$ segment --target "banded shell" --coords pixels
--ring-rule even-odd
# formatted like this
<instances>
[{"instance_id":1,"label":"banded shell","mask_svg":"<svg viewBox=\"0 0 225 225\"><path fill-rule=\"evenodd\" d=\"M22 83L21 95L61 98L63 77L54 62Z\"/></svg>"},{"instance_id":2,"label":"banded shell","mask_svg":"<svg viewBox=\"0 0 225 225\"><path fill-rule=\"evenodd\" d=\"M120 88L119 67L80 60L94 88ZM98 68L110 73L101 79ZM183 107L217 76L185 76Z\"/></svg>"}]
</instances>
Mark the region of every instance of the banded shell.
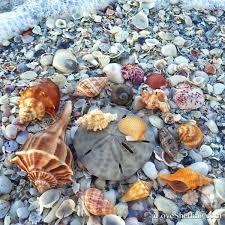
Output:
<instances>
[{"instance_id":1,"label":"banded shell","mask_svg":"<svg viewBox=\"0 0 225 225\"><path fill-rule=\"evenodd\" d=\"M153 74L148 74L145 83L152 88L159 89L157 88L166 87L168 83L168 81L166 79L162 74L152 73Z\"/></svg>"},{"instance_id":2,"label":"banded shell","mask_svg":"<svg viewBox=\"0 0 225 225\"><path fill-rule=\"evenodd\" d=\"M196 172L195 172L189 168L185 167L187 168L182 168L177 170L174 174L163 174L159 175L159 178L168 184L174 191L179 192L185 192L189 190L193 190L204 185L210 184L214 182L213 181L211 178L208 178Z\"/></svg>"},{"instance_id":3,"label":"banded shell","mask_svg":"<svg viewBox=\"0 0 225 225\"><path fill-rule=\"evenodd\" d=\"M44 131L37 133L29 138L22 147L22 151L16 152L16 157L10 161L20 167L23 171L27 172L29 180L34 183L39 192L43 192L51 188L58 186L62 186L70 182L73 174L72 168L73 158L72 154L69 148L65 143L65 134L67 126L69 122L72 109L72 102L68 101L62 114L61 118L48 128Z\"/></svg>"},{"instance_id":4,"label":"banded shell","mask_svg":"<svg viewBox=\"0 0 225 225\"><path fill-rule=\"evenodd\" d=\"M127 140L130 139L134 141L140 141L145 140L145 139L144 135L147 129L147 127L144 121L140 118L136 116L129 116L129 115L119 121L118 126L119 131L124 134L127 135Z\"/></svg>"},{"instance_id":5,"label":"banded shell","mask_svg":"<svg viewBox=\"0 0 225 225\"><path fill-rule=\"evenodd\" d=\"M181 141L182 141L184 145L190 148L196 148L200 147L203 142L204 139L203 134L201 130L197 125L190 123L187 123L180 125L178 129L178 133Z\"/></svg>"},{"instance_id":6,"label":"banded shell","mask_svg":"<svg viewBox=\"0 0 225 225\"><path fill-rule=\"evenodd\" d=\"M108 79L107 77L90 77L92 78L87 78L83 80L81 80L78 84L75 89L75 91L73 95L76 96L90 97L94 97L98 96L105 87L107 83Z\"/></svg>"},{"instance_id":7,"label":"banded shell","mask_svg":"<svg viewBox=\"0 0 225 225\"><path fill-rule=\"evenodd\" d=\"M60 96L59 88L58 87L55 83L48 79L45 79L40 81L40 83L34 86L28 88L21 92L20 95L21 96L18 102L19 108L19 113L20 123L24 123L29 122L36 119L41 120L47 112L51 117L55 117L57 111L59 106Z\"/></svg>"},{"instance_id":8,"label":"banded shell","mask_svg":"<svg viewBox=\"0 0 225 225\"><path fill-rule=\"evenodd\" d=\"M123 196L121 201L128 202L132 201L137 200L148 197L150 194L150 189L152 188L153 184L153 182L149 182L138 179L138 180L131 185L126 193Z\"/></svg>"},{"instance_id":9,"label":"banded shell","mask_svg":"<svg viewBox=\"0 0 225 225\"><path fill-rule=\"evenodd\" d=\"M116 210L115 208L109 200L104 199L104 195L103 192L95 188L89 188L82 194L81 198L87 210L92 214L97 216L101 216L111 214L116 214Z\"/></svg>"},{"instance_id":10,"label":"banded shell","mask_svg":"<svg viewBox=\"0 0 225 225\"><path fill-rule=\"evenodd\" d=\"M92 131L102 130L106 128L111 121L115 121L117 118L117 114L105 113L104 113L100 110L99 109L95 109L90 112L82 117L81 117L76 121L78 125L79 125L83 128L85 128L88 130L94 130Z\"/></svg>"}]
</instances>

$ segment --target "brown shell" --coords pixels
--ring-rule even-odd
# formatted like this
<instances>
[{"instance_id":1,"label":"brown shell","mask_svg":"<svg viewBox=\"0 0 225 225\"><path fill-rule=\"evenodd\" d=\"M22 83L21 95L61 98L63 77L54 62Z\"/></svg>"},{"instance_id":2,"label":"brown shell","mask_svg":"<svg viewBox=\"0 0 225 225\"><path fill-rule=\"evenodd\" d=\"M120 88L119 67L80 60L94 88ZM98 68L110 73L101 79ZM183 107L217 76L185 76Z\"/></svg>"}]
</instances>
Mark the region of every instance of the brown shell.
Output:
<instances>
[{"instance_id":1,"label":"brown shell","mask_svg":"<svg viewBox=\"0 0 225 225\"><path fill-rule=\"evenodd\" d=\"M182 141L184 145L190 148L198 148L203 142L203 138L204 140L203 134L201 130L197 125L190 123L187 123L180 125L178 129L178 133L181 141Z\"/></svg>"},{"instance_id":2,"label":"brown shell","mask_svg":"<svg viewBox=\"0 0 225 225\"><path fill-rule=\"evenodd\" d=\"M55 117L57 111L59 106L60 98L60 92L58 86L53 82L49 79L43 79L45 80L41 80L39 84L35 85L24 90L20 95L21 96L18 102L19 108L19 114L20 122L23 123L31 121L36 119L41 120L47 112L51 117Z\"/></svg>"},{"instance_id":3,"label":"brown shell","mask_svg":"<svg viewBox=\"0 0 225 225\"><path fill-rule=\"evenodd\" d=\"M166 87L168 84L168 82L163 74L151 73L153 74L148 74L145 83L152 88L159 89L157 88Z\"/></svg>"},{"instance_id":4,"label":"brown shell","mask_svg":"<svg viewBox=\"0 0 225 225\"><path fill-rule=\"evenodd\" d=\"M104 200L104 196L103 192L95 188L89 188L83 193L81 199L82 199L87 210L92 214L98 216L102 216L110 214L116 214L116 210L115 208L109 200L105 199Z\"/></svg>"},{"instance_id":5,"label":"brown shell","mask_svg":"<svg viewBox=\"0 0 225 225\"><path fill-rule=\"evenodd\" d=\"M208 178L186 167L187 168L182 168L177 170L174 174L163 174L159 175L160 180L161 179L169 185L174 191L179 192L185 192L189 190L193 190L204 185L211 184L213 183L213 180L210 178Z\"/></svg>"},{"instance_id":6,"label":"brown shell","mask_svg":"<svg viewBox=\"0 0 225 225\"><path fill-rule=\"evenodd\" d=\"M56 186L62 186L70 182L73 174L72 167L73 161L73 157L71 152L69 148L65 142L65 134L68 123L69 122L72 109L72 102L68 101L66 104L65 109L60 119L48 128L45 130L30 137L25 143L22 147L22 151L17 152L15 157L10 161L20 167L23 171L27 172L29 178L34 184L41 193L47 190Z\"/></svg>"}]
</instances>

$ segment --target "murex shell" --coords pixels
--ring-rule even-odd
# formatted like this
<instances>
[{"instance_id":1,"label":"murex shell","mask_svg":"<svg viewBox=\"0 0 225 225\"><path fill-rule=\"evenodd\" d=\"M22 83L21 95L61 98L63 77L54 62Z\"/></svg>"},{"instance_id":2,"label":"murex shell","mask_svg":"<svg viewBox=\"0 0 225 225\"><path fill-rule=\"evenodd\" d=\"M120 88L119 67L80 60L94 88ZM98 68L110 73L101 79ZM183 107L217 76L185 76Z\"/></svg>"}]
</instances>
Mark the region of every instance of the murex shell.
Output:
<instances>
[{"instance_id":1,"label":"murex shell","mask_svg":"<svg viewBox=\"0 0 225 225\"><path fill-rule=\"evenodd\" d=\"M20 122L23 123L31 121L36 119L41 120L44 116L46 113L53 117L55 117L57 111L59 106L60 96L59 88L58 87L55 83L48 79L43 79L45 80L41 80L39 84L33 86L26 89L22 92L20 94L20 98L18 102L19 108L19 114Z\"/></svg>"},{"instance_id":2,"label":"murex shell","mask_svg":"<svg viewBox=\"0 0 225 225\"><path fill-rule=\"evenodd\" d=\"M22 147L22 151L16 152L16 157L11 160L12 163L17 165L28 174L28 177L34 184L41 193L51 188L58 186L62 186L70 182L73 174L72 167L73 161L73 157L71 152L69 148L65 143L65 134L67 126L69 122L72 109L72 102L68 101L62 114L61 118L48 128L45 130L30 137L25 143Z\"/></svg>"},{"instance_id":3,"label":"murex shell","mask_svg":"<svg viewBox=\"0 0 225 225\"><path fill-rule=\"evenodd\" d=\"M149 126L147 130L144 135L146 141L140 142L130 142L126 141L126 137L119 130L116 122L112 122L107 128L102 131L95 132L89 131L80 127L75 134L73 143L79 162L80 160L89 172L91 174L100 178L104 180L122 180L127 178L131 176L146 163L149 159L155 146L156 146L154 133ZM125 116L131 114L131 112L121 107L106 107L103 111L117 114L119 120Z\"/></svg>"}]
</instances>

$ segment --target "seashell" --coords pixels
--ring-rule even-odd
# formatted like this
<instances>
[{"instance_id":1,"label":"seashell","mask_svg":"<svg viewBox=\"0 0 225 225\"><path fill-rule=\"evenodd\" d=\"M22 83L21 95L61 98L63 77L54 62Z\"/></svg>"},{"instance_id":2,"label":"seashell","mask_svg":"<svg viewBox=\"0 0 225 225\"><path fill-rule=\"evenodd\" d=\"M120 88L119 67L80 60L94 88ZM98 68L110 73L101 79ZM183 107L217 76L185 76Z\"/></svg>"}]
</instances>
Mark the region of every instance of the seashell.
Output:
<instances>
[{"instance_id":1,"label":"seashell","mask_svg":"<svg viewBox=\"0 0 225 225\"><path fill-rule=\"evenodd\" d=\"M102 221L102 225L125 225L125 223L123 219L118 216L114 215L107 215L105 216L104 216Z\"/></svg>"},{"instance_id":2,"label":"seashell","mask_svg":"<svg viewBox=\"0 0 225 225\"><path fill-rule=\"evenodd\" d=\"M122 67L122 75L125 80L129 80L135 85L141 85L139 84L143 83L144 79L144 72L138 65L134 64L127 64Z\"/></svg>"},{"instance_id":3,"label":"seashell","mask_svg":"<svg viewBox=\"0 0 225 225\"><path fill-rule=\"evenodd\" d=\"M67 27L67 24L65 20L61 19L57 19L55 22L55 26L58 28L63 29Z\"/></svg>"},{"instance_id":4,"label":"seashell","mask_svg":"<svg viewBox=\"0 0 225 225\"><path fill-rule=\"evenodd\" d=\"M177 49L175 45L173 44L168 44L164 45L161 49L161 53L165 56L169 56L176 57L177 55Z\"/></svg>"},{"instance_id":5,"label":"seashell","mask_svg":"<svg viewBox=\"0 0 225 225\"><path fill-rule=\"evenodd\" d=\"M81 80L78 84L75 89L75 91L73 95L76 96L91 97L95 97L99 95L103 89L107 84L108 78L106 77L90 77L92 78L87 78L83 80Z\"/></svg>"},{"instance_id":6,"label":"seashell","mask_svg":"<svg viewBox=\"0 0 225 225\"><path fill-rule=\"evenodd\" d=\"M166 87L168 83L165 77L161 74L151 73L153 74L148 74L145 83L152 88L153 88L157 89L162 87Z\"/></svg>"},{"instance_id":7,"label":"seashell","mask_svg":"<svg viewBox=\"0 0 225 225\"><path fill-rule=\"evenodd\" d=\"M58 49L55 54L53 59L53 63L52 65L58 70L63 73L70 73L74 71L77 67L76 57L73 54L70 50L66 49Z\"/></svg>"},{"instance_id":8,"label":"seashell","mask_svg":"<svg viewBox=\"0 0 225 225\"><path fill-rule=\"evenodd\" d=\"M104 195L103 192L95 188L89 188L82 194L81 198L87 210L92 214L97 216L101 216L111 214L115 214L116 212L116 210L112 204L109 200L104 199Z\"/></svg>"},{"instance_id":9,"label":"seashell","mask_svg":"<svg viewBox=\"0 0 225 225\"><path fill-rule=\"evenodd\" d=\"M167 64L167 62L163 59L158 59L160 60L156 60L154 63L154 67L159 70L161 70L165 68Z\"/></svg>"},{"instance_id":10,"label":"seashell","mask_svg":"<svg viewBox=\"0 0 225 225\"><path fill-rule=\"evenodd\" d=\"M151 124L152 125L157 128L160 129L164 127L164 123L162 119L158 116L154 115L150 115L149 117L149 121Z\"/></svg>"},{"instance_id":11,"label":"seashell","mask_svg":"<svg viewBox=\"0 0 225 225\"><path fill-rule=\"evenodd\" d=\"M129 115L119 121L118 126L119 131L124 134L128 136L129 137L131 137L133 141L140 141L145 140L145 139L144 135L147 129L147 127L144 121L140 118L136 116L129 116Z\"/></svg>"},{"instance_id":12,"label":"seashell","mask_svg":"<svg viewBox=\"0 0 225 225\"><path fill-rule=\"evenodd\" d=\"M181 125L180 125L178 129L178 133L181 141L182 141L184 145L190 148L196 148L200 147L203 142L204 136L203 138L203 134L201 130L197 125L190 123L186 123Z\"/></svg>"},{"instance_id":13,"label":"seashell","mask_svg":"<svg viewBox=\"0 0 225 225\"><path fill-rule=\"evenodd\" d=\"M174 191L179 192L185 192L189 190L193 190L204 185L210 184L214 182L213 181L211 178L208 178L200 174L195 172L189 168L180 168L173 174L163 174L159 175L160 180L161 179L169 185Z\"/></svg>"},{"instance_id":14,"label":"seashell","mask_svg":"<svg viewBox=\"0 0 225 225\"><path fill-rule=\"evenodd\" d=\"M225 192L224 188L225 182L225 178L216 178L218 179L214 179L215 193L216 191L217 199L222 203L224 203L225 201Z\"/></svg>"},{"instance_id":15,"label":"seashell","mask_svg":"<svg viewBox=\"0 0 225 225\"><path fill-rule=\"evenodd\" d=\"M187 193L182 196L182 198L183 202L189 205L196 205L198 201L199 195L196 191L191 191L191 190L187 192Z\"/></svg>"},{"instance_id":16,"label":"seashell","mask_svg":"<svg viewBox=\"0 0 225 225\"><path fill-rule=\"evenodd\" d=\"M174 137L169 130L165 127L164 127L159 130L159 139L162 147L167 155L173 159L175 159L179 150L178 144Z\"/></svg>"},{"instance_id":17,"label":"seashell","mask_svg":"<svg viewBox=\"0 0 225 225\"><path fill-rule=\"evenodd\" d=\"M111 121L115 121L117 118L117 114L105 113L98 109L97 109L90 111L90 112L82 117L81 117L75 122L83 128L85 128L88 130L94 130L92 131L102 130L106 128Z\"/></svg>"},{"instance_id":18,"label":"seashell","mask_svg":"<svg viewBox=\"0 0 225 225\"><path fill-rule=\"evenodd\" d=\"M21 96L18 102L19 108L19 113L20 123L23 123L31 121L36 119L41 120L44 116L46 113L53 117L55 117L56 112L57 112L59 106L60 96L59 88L58 87L55 83L48 79L44 79L46 80L40 80L42 81L38 84L34 86L28 88L23 91L20 95Z\"/></svg>"},{"instance_id":19,"label":"seashell","mask_svg":"<svg viewBox=\"0 0 225 225\"><path fill-rule=\"evenodd\" d=\"M118 86L114 86L112 87L111 100L112 102L118 105L122 105L125 106L129 104L130 103L131 103L133 96L133 92L132 88L126 85L116 85Z\"/></svg>"},{"instance_id":20,"label":"seashell","mask_svg":"<svg viewBox=\"0 0 225 225\"><path fill-rule=\"evenodd\" d=\"M169 112L170 108L169 104L167 102L167 97L163 91L159 89L156 89L156 90L148 92L147 91L143 91L141 95L142 96L142 100L146 105L145 107L148 109L155 110L153 109L158 109L164 113Z\"/></svg>"},{"instance_id":21,"label":"seashell","mask_svg":"<svg viewBox=\"0 0 225 225\"><path fill-rule=\"evenodd\" d=\"M5 200L0 200L0 219L6 218L5 217L10 209L10 202Z\"/></svg>"},{"instance_id":22,"label":"seashell","mask_svg":"<svg viewBox=\"0 0 225 225\"><path fill-rule=\"evenodd\" d=\"M190 85L186 84L180 84L176 90L174 95L173 98L177 106L181 109L189 110L196 109L200 108L204 103L205 97L204 99L204 95L201 89L197 87L194 87Z\"/></svg>"},{"instance_id":23,"label":"seashell","mask_svg":"<svg viewBox=\"0 0 225 225\"><path fill-rule=\"evenodd\" d=\"M174 75L168 78L168 79L170 83L171 86L175 87L180 83L182 83L188 80L187 79L185 76L179 75Z\"/></svg>"},{"instance_id":24,"label":"seashell","mask_svg":"<svg viewBox=\"0 0 225 225\"><path fill-rule=\"evenodd\" d=\"M72 167L73 161L73 157L71 152L69 148L65 143L65 134L72 110L72 102L68 101L62 114L61 118L48 128L44 131L37 133L29 138L22 147L22 151L16 153L16 157L11 160L11 163L15 164L18 166L28 174L28 177L34 184L37 187L38 191L43 192L51 188L58 186L62 186L67 183L71 182L71 177L73 174Z\"/></svg>"},{"instance_id":25,"label":"seashell","mask_svg":"<svg viewBox=\"0 0 225 225\"><path fill-rule=\"evenodd\" d=\"M205 78L200 76L196 76L198 77L194 77L193 80L187 80L189 83L197 86L202 87L203 86L205 82Z\"/></svg>"},{"instance_id":26,"label":"seashell","mask_svg":"<svg viewBox=\"0 0 225 225\"><path fill-rule=\"evenodd\" d=\"M128 206L128 204L124 202L119 202L115 207L116 209L117 214L116 212L116 214L120 217L125 219L125 217L126 219L129 213Z\"/></svg>"},{"instance_id":27,"label":"seashell","mask_svg":"<svg viewBox=\"0 0 225 225\"><path fill-rule=\"evenodd\" d=\"M224 225L225 221L225 208L221 208L214 210L215 211L209 213L207 216L207 218L209 225Z\"/></svg>"},{"instance_id":28,"label":"seashell","mask_svg":"<svg viewBox=\"0 0 225 225\"><path fill-rule=\"evenodd\" d=\"M210 75L214 75L217 71L216 72L216 67L214 65L207 63L209 64L206 64L204 68L204 72L205 72Z\"/></svg>"},{"instance_id":29,"label":"seashell","mask_svg":"<svg viewBox=\"0 0 225 225\"><path fill-rule=\"evenodd\" d=\"M209 185L202 187L200 191L201 191L201 201L202 205L208 209L209 211L213 211L212 210L220 207L220 202L219 204L218 197L216 195L215 189L214 185L211 184ZM215 180L214 178L214 182L215 184Z\"/></svg>"},{"instance_id":30,"label":"seashell","mask_svg":"<svg viewBox=\"0 0 225 225\"><path fill-rule=\"evenodd\" d=\"M147 28L149 24L147 15L142 11L140 11L140 12L136 14L136 15L132 17L132 24L137 28L140 30L143 30Z\"/></svg>"},{"instance_id":31,"label":"seashell","mask_svg":"<svg viewBox=\"0 0 225 225\"><path fill-rule=\"evenodd\" d=\"M137 181L130 186L127 192L123 195L122 200L124 202L128 202L132 201L137 200L148 197L150 194L150 189L152 188L153 184L153 182L148 182L138 179Z\"/></svg>"},{"instance_id":32,"label":"seashell","mask_svg":"<svg viewBox=\"0 0 225 225\"><path fill-rule=\"evenodd\" d=\"M6 176L2 175L1 177L0 175L0 195L5 194L9 194L11 191L12 190L12 186L13 186L11 181Z\"/></svg>"},{"instance_id":33,"label":"seashell","mask_svg":"<svg viewBox=\"0 0 225 225\"><path fill-rule=\"evenodd\" d=\"M164 122L168 124L174 124L175 122L179 122L181 119L182 118L180 114L174 114L169 112L167 113L163 113L162 117L163 117Z\"/></svg>"},{"instance_id":34,"label":"seashell","mask_svg":"<svg viewBox=\"0 0 225 225\"><path fill-rule=\"evenodd\" d=\"M114 82L115 83L120 84L124 83L124 79L122 75L122 66L119 64L115 63L111 63L107 65L103 68L103 72L107 74L106 75L110 81Z\"/></svg>"},{"instance_id":35,"label":"seashell","mask_svg":"<svg viewBox=\"0 0 225 225\"><path fill-rule=\"evenodd\" d=\"M158 176L158 172L156 168L154 163L150 162L146 162L142 168L143 171L146 176L152 180L155 180Z\"/></svg>"},{"instance_id":36,"label":"seashell","mask_svg":"<svg viewBox=\"0 0 225 225\"><path fill-rule=\"evenodd\" d=\"M75 210L75 202L71 199L66 199L68 200L63 201L61 205L59 207L55 213L55 215L57 218L62 219L71 215Z\"/></svg>"}]
</instances>

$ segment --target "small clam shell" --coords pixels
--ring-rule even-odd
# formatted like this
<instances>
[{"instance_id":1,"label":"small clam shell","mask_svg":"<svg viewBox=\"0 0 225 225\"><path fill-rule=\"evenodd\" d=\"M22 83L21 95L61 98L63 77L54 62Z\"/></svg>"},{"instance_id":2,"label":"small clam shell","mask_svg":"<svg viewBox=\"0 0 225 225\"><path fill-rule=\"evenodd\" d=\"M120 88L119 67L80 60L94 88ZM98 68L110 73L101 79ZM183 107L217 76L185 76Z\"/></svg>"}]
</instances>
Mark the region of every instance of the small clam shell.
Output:
<instances>
[{"instance_id":1,"label":"small clam shell","mask_svg":"<svg viewBox=\"0 0 225 225\"><path fill-rule=\"evenodd\" d=\"M64 202L60 205L55 214L57 218L61 219L67 217L72 214L75 210L75 203L72 199L68 199L64 201L62 201Z\"/></svg>"},{"instance_id":2,"label":"small clam shell","mask_svg":"<svg viewBox=\"0 0 225 225\"><path fill-rule=\"evenodd\" d=\"M115 83L120 84L124 83L124 79L122 75L122 66L119 64L115 63L111 63L107 65L103 68L103 72L107 74L106 75L110 81L114 82Z\"/></svg>"},{"instance_id":3,"label":"small clam shell","mask_svg":"<svg viewBox=\"0 0 225 225\"><path fill-rule=\"evenodd\" d=\"M61 19L57 19L55 22L55 26L58 28L62 28L62 29L67 27L67 24L65 20Z\"/></svg>"},{"instance_id":4,"label":"small clam shell","mask_svg":"<svg viewBox=\"0 0 225 225\"><path fill-rule=\"evenodd\" d=\"M147 28L149 24L147 15L142 11L141 11L135 15L132 19L132 24L137 28L141 30L143 30Z\"/></svg>"},{"instance_id":5,"label":"small clam shell","mask_svg":"<svg viewBox=\"0 0 225 225\"><path fill-rule=\"evenodd\" d=\"M9 194L11 192L12 188L12 182L7 178L9 177L4 176L0 176L0 195L3 194Z\"/></svg>"},{"instance_id":6,"label":"small clam shell","mask_svg":"<svg viewBox=\"0 0 225 225\"><path fill-rule=\"evenodd\" d=\"M155 115L151 115L150 117L149 115L149 122L155 127L159 129L163 128L164 124L163 120L159 117Z\"/></svg>"}]
</instances>

